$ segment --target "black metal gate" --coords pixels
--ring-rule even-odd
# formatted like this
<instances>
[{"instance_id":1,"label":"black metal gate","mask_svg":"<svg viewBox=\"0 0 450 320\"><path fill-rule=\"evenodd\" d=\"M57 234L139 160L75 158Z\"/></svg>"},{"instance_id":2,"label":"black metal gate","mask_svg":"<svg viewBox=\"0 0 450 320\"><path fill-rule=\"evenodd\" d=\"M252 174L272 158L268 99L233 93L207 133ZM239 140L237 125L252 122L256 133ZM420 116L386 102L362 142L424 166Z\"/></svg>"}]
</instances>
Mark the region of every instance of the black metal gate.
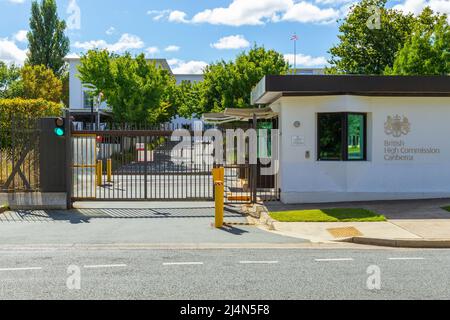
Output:
<instances>
[{"instance_id":1,"label":"black metal gate","mask_svg":"<svg viewBox=\"0 0 450 320\"><path fill-rule=\"evenodd\" d=\"M173 130L166 128L155 130L141 130L125 127L126 130L86 131L74 131L72 135L73 157L73 200L105 200L109 201L134 200L138 201L149 200L179 201L198 200L213 200L212 164L206 161L204 150L210 146L191 137L191 147L180 149L175 147L181 142L172 136Z\"/></svg>"},{"instance_id":2,"label":"black metal gate","mask_svg":"<svg viewBox=\"0 0 450 320\"><path fill-rule=\"evenodd\" d=\"M109 201L203 201L214 200L213 168L217 167L212 156L215 152L213 140L209 138L202 138L204 132L185 130L186 135L179 137L173 135L174 131L180 128L170 125L166 125L151 129L128 125L110 126L105 130L92 130L72 131L71 137L72 151L72 201L92 200ZM259 200L270 201L279 199L278 179L274 176L264 176L260 174L264 164L249 164L247 155L245 164L229 163L221 166L225 166L225 203L245 203ZM182 148L178 147L182 139L184 143ZM226 150L226 141L222 147Z\"/></svg>"}]
</instances>

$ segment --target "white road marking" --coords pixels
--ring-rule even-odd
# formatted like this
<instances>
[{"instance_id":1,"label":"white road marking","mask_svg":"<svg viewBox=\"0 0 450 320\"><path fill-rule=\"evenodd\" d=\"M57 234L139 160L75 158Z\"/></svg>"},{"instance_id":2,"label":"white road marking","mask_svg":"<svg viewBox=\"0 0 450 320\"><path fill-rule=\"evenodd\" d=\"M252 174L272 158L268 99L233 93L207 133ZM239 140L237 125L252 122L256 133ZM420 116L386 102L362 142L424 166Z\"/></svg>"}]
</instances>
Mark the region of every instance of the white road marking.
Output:
<instances>
[{"instance_id":1,"label":"white road marking","mask_svg":"<svg viewBox=\"0 0 450 320\"><path fill-rule=\"evenodd\" d=\"M331 258L327 259L315 259L316 262L332 262L349 261L354 261L354 259L352 258Z\"/></svg>"},{"instance_id":2,"label":"white road marking","mask_svg":"<svg viewBox=\"0 0 450 320\"><path fill-rule=\"evenodd\" d=\"M280 262L278 261L241 261L238 263L243 264L277 264Z\"/></svg>"},{"instance_id":3,"label":"white road marking","mask_svg":"<svg viewBox=\"0 0 450 320\"><path fill-rule=\"evenodd\" d=\"M110 264L108 265L84 265L84 268L88 268L86 269L92 268L90 269L97 268L108 268L123 267L127 267L127 265L125 264Z\"/></svg>"},{"instance_id":4,"label":"white road marking","mask_svg":"<svg viewBox=\"0 0 450 320\"><path fill-rule=\"evenodd\" d=\"M168 266L185 265L202 265L205 263L201 262L173 262L169 263L163 263L163 266Z\"/></svg>"},{"instance_id":5,"label":"white road marking","mask_svg":"<svg viewBox=\"0 0 450 320\"><path fill-rule=\"evenodd\" d=\"M38 270L42 270L42 267L25 267L23 268L0 268L0 271L27 271Z\"/></svg>"},{"instance_id":6,"label":"white road marking","mask_svg":"<svg viewBox=\"0 0 450 320\"><path fill-rule=\"evenodd\" d=\"M389 258L389 260L425 260L425 258L419 257L392 257L394 258Z\"/></svg>"}]
</instances>

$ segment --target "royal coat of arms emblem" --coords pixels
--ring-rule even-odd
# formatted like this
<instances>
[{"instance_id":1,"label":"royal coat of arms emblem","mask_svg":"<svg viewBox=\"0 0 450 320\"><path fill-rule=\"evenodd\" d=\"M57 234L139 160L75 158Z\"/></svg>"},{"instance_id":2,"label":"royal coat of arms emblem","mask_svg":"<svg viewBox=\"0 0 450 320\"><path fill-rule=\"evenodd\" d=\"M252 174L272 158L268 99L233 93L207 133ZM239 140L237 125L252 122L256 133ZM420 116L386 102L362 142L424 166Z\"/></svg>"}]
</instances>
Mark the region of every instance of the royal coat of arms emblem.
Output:
<instances>
[{"instance_id":1,"label":"royal coat of arms emblem","mask_svg":"<svg viewBox=\"0 0 450 320\"><path fill-rule=\"evenodd\" d=\"M389 116L387 117L387 121L385 123L385 131L386 135L391 135L396 138L409 134L411 130L411 125L407 117L403 117L403 118L398 115L394 116Z\"/></svg>"}]
</instances>

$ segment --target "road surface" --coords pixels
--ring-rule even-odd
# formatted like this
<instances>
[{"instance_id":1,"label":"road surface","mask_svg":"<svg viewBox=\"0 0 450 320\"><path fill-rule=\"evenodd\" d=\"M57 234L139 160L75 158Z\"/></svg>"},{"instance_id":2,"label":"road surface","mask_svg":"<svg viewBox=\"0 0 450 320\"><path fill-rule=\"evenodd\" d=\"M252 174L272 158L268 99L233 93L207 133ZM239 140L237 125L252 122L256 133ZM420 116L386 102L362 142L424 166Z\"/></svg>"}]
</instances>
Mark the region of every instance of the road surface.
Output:
<instances>
[{"instance_id":1,"label":"road surface","mask_svg":"<svg viewBox=\"0 0 450 320\"><path fill-rule=\"evenodd\" d=\"M33 250L16 248L12 250L2 250L0 262L0 299L239 299L255 300L264 299L450 299L450 250L372 250L284 249L272 250L268 249L172 250L117 250L59 249ZM367 286L368 269L371 265L380 269L381 290L369 290ZM74 275L74 270L78 270L80 275L79 290L68 278Z\"/></svg>"}]
</instances>

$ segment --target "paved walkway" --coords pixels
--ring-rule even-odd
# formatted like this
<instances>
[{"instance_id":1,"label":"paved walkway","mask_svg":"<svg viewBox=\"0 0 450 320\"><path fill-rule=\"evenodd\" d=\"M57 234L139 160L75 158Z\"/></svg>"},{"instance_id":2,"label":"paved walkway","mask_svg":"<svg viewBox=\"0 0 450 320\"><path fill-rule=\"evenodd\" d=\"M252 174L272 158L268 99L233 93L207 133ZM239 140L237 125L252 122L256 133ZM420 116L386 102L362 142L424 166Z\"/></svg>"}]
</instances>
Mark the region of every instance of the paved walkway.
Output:
<instances>
[{"instance_id":1,"label":"paved walkway","mask_svg":"<svg viewBox=\"0 0 450 320\"><path fill-rule=\"evenodd\" d=\"M225 215L225 221L234 224L219 230L212 227L214 219L214 208L210 207L188 208L178 208L172 203L172 208L120 209L77 209L69 211L48 210L26 211L11 211L0 215L0 244L5 245L40 244L145 244L189 244L193 246L201 244L294 244L305 243L306 240L268 233L253 226L239 224L247 222L246 218L232 208L227 208Z\"/></svg>"},{"instance_id":2,"label":"paved walkway","mask_svg":"<svg viewBox=\"0 0 450 320\"><path fill-rule=\"evenodd\" d=\"M441 208L450 205L450 199L437 199L430 200L386 201L350 203L313 204L291 205L286 205L279 203L268 203L267 208L271 211L283 211L309 209L342 208L364 208L385 215L388 220L387 222L359 222L337 223L289 223L275 222L274 226L278 234L281 234L310 240L313 242L326 242L342 239L330 233L330 229L339 228L345 228L354 227L363 237L372 238L385 239L438 240L446 239L450 241L450 213Z\"/></svg>"}]
</instances>

